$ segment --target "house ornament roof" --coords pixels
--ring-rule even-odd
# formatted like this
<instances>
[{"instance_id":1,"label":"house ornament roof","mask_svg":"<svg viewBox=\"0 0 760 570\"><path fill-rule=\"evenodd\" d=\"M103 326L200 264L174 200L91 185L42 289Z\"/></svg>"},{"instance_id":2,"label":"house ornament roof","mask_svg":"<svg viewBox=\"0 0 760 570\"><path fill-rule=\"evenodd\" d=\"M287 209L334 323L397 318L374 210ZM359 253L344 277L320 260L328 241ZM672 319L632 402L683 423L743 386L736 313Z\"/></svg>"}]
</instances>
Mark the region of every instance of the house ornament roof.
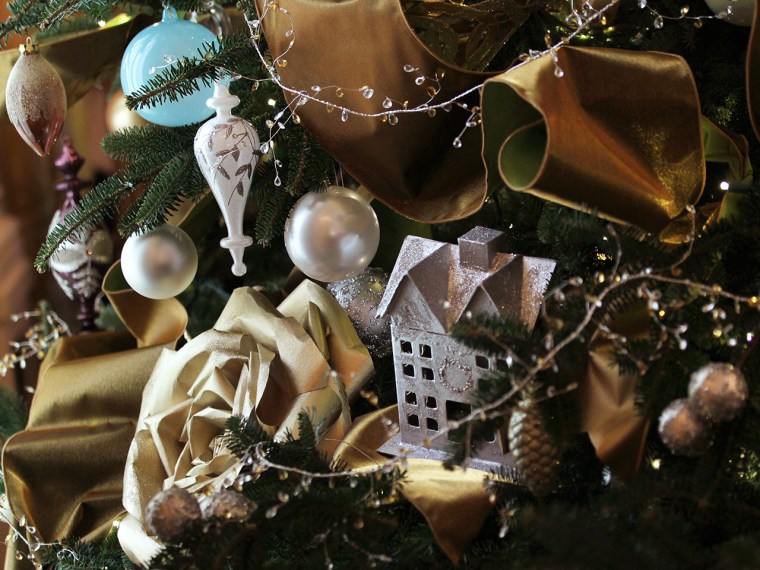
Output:
<instances>
[{"instance_id":1,"label":"house ornament roof","mask_svg":"<svg viewBox=\"0 0 760 570\"><path fill-rule=\"evenodd\" d=\"M459 238L457 245L412 236L406 237L377 312L378 317L388 314L393 318L403 320L406 327L444 334L465 314L486 313L517 317L531 329L535 324L545 292L556 264L554 260L504 253L506 239L503 232L477 226Z\"/></svg>"}]
</instances>

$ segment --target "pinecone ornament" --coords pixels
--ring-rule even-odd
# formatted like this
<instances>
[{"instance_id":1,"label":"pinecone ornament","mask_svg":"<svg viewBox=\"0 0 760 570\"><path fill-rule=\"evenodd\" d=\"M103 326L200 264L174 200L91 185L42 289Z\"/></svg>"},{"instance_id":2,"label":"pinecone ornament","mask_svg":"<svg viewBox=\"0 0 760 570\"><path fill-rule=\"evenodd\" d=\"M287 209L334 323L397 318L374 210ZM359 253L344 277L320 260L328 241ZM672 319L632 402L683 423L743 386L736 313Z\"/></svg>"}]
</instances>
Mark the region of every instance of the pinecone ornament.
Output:
<instances>
[{"instance_id":1,"label":"pinecone ornament","mask_svg":"<svg viewBox=\"0 0 760 570\"><path fill-rule=\"evenodd\" d=\"M527 487L535 496L540 497L547 495L555 488L555 482L559 463L560 451L546 431L542 417L537 407L529 402L524 402L519 405L510 418L508 429L509 447L517 468Z\"/></svg>"}]
</instances>

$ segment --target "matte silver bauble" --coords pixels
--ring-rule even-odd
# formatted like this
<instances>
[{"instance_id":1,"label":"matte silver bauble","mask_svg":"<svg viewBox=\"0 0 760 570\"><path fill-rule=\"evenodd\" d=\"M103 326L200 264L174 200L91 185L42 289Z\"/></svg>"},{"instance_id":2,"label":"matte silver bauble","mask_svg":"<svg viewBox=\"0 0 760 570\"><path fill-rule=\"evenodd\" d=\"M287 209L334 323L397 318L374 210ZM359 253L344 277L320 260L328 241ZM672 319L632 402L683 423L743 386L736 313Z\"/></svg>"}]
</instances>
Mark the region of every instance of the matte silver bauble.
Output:
<instances>
[{"instance_id":1,"label":"matte silver bauble","mask_svg":"<svg viewBox=\"0 0 760 570\"><path fill-rule=\"evenodd\" d=\"M230 490L220 490L211 495L203 510L205 518L217 518L232 521L245 521L255 509L256 505L241 493Z\"/></svg>"},{"instance_id":2,"label":"matte silver bauble","mask_svg":"<svg viewBox=\"0 0 760 570\"><path fill-rule=\"evenodd\" d=\"M692 407L709 421L716 422L731 421L741 412L749 395L747 382L742 372L731 365L726 363L711 363L702 367L693 373L688 387L689 399Z\"/></svg>"},{"instance_id":3,"label":"matte silver bauble","mask_svg":"<svg viewBox=\"0 0 760 570\"><path fill-rule=\"evenodd\" d=\"M126 242L122 251L121 266L124 276L130 287L142 296L153 299L166 299L176 296L188 287L196 274L198 263L197 252L191 238L178 227L166 224L144 234L131 236Z\"/></svg>"},{"instance_id":4,"label":"matte silver bauble","mask_svg":"<svg viewBox=\"0 0 760 570\"><path fill-rule=\"evenodd\" d=\"M324 282L340 281L358 274L370 264L379 246L379 224L374 211L368 202L356 192L343 187L331 186L321 193L311 192L301 197L295 205L285 225L285 243L287 251L295 266L312 279Z\"/></svg>"},{"instance_id":5,"label":"matte silver bauble","mask_svg":"<svg viewBox=\"0 0 760 570\"><path fill-rule=\"evenodd\" d=\"M709 423L691 408L688 398L673 400L662 412L659 421L658 431L663 442L673 453L681 455L694 456L702 454L710 444L711 432Z\"/></svg>"},{"instance_id":6,"label":"matte silver bauble","mask_svg":"<svg viewBox=\"0 0 760 570\"><path fill-rule=\"evenodd\" d=\"M201 511L199 503L191 493L184 489L176 487L172 487L157 494L150 500L145 509L144 520L147 531L161 540L167 542L171 542L191 530L201 520Z\"/></svg>"},{"instance_id":7,"label":"matte silver bauble","mask_svg":"<svg viewBox=\"0 0 760 570\"><path fill-rule=\"evenodd\" d=\"M707 5L715 15L724 14L721 18L725 21L738 26L749 27L752 25L754 13L754 0L706 0Z\"/></svg>"}]
</instances>

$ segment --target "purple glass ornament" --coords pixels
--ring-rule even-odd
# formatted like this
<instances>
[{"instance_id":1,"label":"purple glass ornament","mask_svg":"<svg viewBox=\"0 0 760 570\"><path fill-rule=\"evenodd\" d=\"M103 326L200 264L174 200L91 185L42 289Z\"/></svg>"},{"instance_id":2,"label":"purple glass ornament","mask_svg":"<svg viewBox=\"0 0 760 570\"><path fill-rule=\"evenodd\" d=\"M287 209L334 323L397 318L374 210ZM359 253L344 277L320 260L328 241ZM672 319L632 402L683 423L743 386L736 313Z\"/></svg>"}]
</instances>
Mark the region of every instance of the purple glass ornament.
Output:
<instances>
[{"instance_id":1,"label":"purple glass ornament","mask_svg":"<svg viewBox=\"0 0 760 570\"><path fill-rule=\"evenodd\" d=\"M76 317L80 324L80 332L96 330L94 306L95 299L100 290L105 272L113 261L113 242L107 229L103 224L95 228L74 236L59 248L50 260L51 271L59 286L68 298L79 302L79 309ZM56 190L66 193L63 203L53 215L49 232L76 208L81 197L80 192L89 185L77 175L84 162L73 146L68 136L64 141L61 155L55 160L55 166L63 175L63 179L56 183Z\"/></svg>"}]
</instances>

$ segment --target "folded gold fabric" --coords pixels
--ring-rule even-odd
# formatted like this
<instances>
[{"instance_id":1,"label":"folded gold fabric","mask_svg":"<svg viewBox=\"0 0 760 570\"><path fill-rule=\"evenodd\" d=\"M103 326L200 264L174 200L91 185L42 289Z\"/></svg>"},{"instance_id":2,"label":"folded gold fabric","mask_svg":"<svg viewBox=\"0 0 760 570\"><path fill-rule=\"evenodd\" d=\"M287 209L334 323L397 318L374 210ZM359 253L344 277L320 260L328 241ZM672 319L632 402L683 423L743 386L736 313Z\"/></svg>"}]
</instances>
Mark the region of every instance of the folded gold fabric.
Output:
<instances>
[{"instance_id":1,"label":"folded gold fabric","mask_svg":"<svg viewBox=\"0 0 760 570\"><path fill-rule=\"evenodd\" d=\"M482 136L478 128L469 128L461 138L463 147L457 149L452 144L465 125L469 113L457 107L449 112L439 109L433 118L421 113L403 113L404 106L413 107L430 100L432 88L438 91L433 102L446 101L481 82L491 75L463 70L441 60L422 44L408 25L399 0L282 0L280 4L288 13L270 9L263 21L263 29L272 55L276 58L288 51L277 70L286 87L309 93L331 103L365 113L386 112L382 104L386 98L394 101L392 108L402 111L393 119L385 121L352 116L342 123L340 110L329 112L324 105L310 102L296 109L303 123L325 149L375 197L406 217L425 222L439 222L466 217L480 208L486 196L483 180L484 171L480 156ZM477 93L461 101L477 106ZM374 90L372 98L366 98L361 91L364 86ZM261 14L267 0L257 0ZM311 89L316 83L323 88L318 93ZM298 97L286 92L288 101ZM325 34L325 22L329 22L329 34ZM438 75L440 85L431 79ZM340 86L340 92L328 86Z\"/></svg>"},{"instance_id":2,"label":"folded gold fabric","mask_svg":"<svg viewBox=\"0 0 760 570\"><path fill-rule=\"evenodd\" d=\"M551 57L542 57L511 69L485 83L482 98L484 151L489 189L493 190L505 183L514 190L525 191L570 207L596 209L599 214L611 219L635 224L649 231L659 231L682 213L687 205L696 203L702 192L705 176L700 109L696 88L689 67L682 58L668 54L595 48L561 47L556 53L562 77L555 75L555 63Z\"/></svg>"},{"instance_id":3,"label":"folded gold fabric","mask_svg":"<svg viewBox=\"0 0 760 570\"><path fill-rule=\"evenodd\" d=\"M747 52L746 65L747 98L749 107L750 120L754 130L755 136L760 140L760 0L755 0L755 6L751 33Z\"/></svg>"},{"instance_id":4,"label":"folded gold fabric","mask_svg":"<svg viewBox=\"0 0 760 570\"><path fill-rule=\"evenodd\" d=\"M463 470L448 470L438 461L419 459L409 459L401 492L425 517L440 547L454 564L458 564L464 551L480 531L492 507L484 485L485 472L473 469ZM334 458L344 462L351 469L371 468L388 460L376 451L389 437L385 426L388 421L398 423L398 409L395 405L358 418L350 431L335 451Z\"/></svg>"},{"instance_id":5,"label":"folded gold fabric","mask_svg":"<svg viewBox=\"0 0 760 570\"><path fill-rule=\"evenodd\" d=\"M124 318L139 331L138 345L128 332L106 332L62 338L53 346L42 365L27 428L9 439L3 451L3 468L10 505L16 517L24 516L36 529L43 540L52 541L71 536L90 538L102 535L123 510L121 503L123 472L129 446L134 434L143 389L162 350L173 345L186 326L188 316L177 300L147 301L131 291L109 290L109 296Z\"/></svg>"},{"instance_id":6,"label":"folded gold fabric","mask_svg":"<svg viewBox=\"0 0 760 570\"><path fill-rule=\"evenodd\" d=\"M241 462L221 443L225 422L232 415L255 418L264 429L276 439L283 438L287 431L297 434L297 416L302 409L310 412L322 440L321 449L329 454L350 426L349 401L372 375L373 365L367 349L362 345L348 317L331 295L311 281L304 281L276 309L262 294L249 287L235 290L214 328L199 335L177 351L165 350L159 359L144 392L140 417L125 470L123 504L131 517L118 534L122 545L135 562L146 565L152 553L142 546L146 538L134 521L140 521L147 502L162 489L176 484L194 491L219 487L229 475L237 475Z\"/></svg>"}]
</instances>

